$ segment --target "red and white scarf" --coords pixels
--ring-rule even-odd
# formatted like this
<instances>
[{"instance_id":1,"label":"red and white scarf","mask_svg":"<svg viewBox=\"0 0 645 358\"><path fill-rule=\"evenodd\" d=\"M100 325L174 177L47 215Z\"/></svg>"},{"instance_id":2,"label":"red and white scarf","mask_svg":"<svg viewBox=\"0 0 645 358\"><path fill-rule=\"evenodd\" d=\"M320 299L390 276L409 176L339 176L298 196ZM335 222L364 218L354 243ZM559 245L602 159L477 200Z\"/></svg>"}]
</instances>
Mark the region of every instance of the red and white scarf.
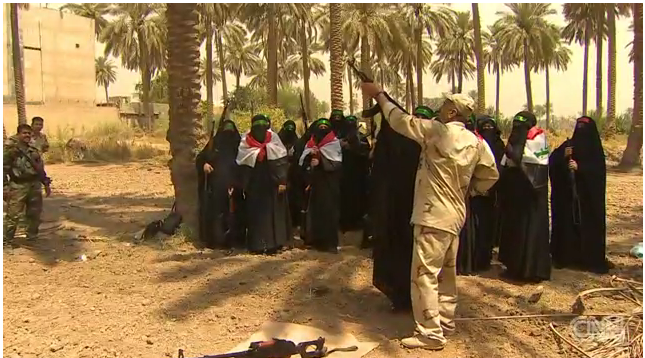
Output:
<instances>
[{"instance_id":1,"label":"red and white scarf","mask_svg":"<svg viewBox=\"0 0 645 358\"><path fill-rule=\"evenodd\" d=\"M306 144L305 148L299 160L299 164L303 165L305 159L315 148L326 158L331 161L338 162L342 162L342 151L341 147L340 142L333 131L331 131L317 144L315 143L313 135Z\"/></svg>"},{"instance_id":2,"label":"red and white scarf","mask_svg":"<svg viewBox=\"0 0 645 358\"><path fill-rule=\"evenodd\" d=\"M244 165L254 167L257 161L261 161L268 159L269 161L279 159L287 156L287 151L277 134L270 130L267 130L265 141L261 143L251 136L249 132L243 135L241 139L237 156L236 161L238 165Z\"/></svg>"}]
</instances>

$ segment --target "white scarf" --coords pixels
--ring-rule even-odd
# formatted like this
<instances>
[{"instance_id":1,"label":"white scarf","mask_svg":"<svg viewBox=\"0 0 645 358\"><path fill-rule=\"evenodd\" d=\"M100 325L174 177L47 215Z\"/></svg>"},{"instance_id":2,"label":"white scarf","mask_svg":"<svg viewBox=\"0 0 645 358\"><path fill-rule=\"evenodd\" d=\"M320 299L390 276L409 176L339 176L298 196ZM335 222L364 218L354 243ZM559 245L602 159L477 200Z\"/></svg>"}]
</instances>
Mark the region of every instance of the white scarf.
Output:
<instances>
[{"instance_id":1,"label":"white scarf","mask_svg":"<svg viewBox=\"0 0 645 358\"><path fill-rule=\"evenodd\" d=\"M248 142L247 137L251 135L249 131L242 136L240 143L236 161L238 165L245 165L253 168L255 166L258 156L263 148L251 146ZM267 131L267 136L270 136L270 141L263 147L266 151L266 156L265 160L276 160L287 156L287 150L276 133L270 130Z\"/></svg>"}]
</instances>

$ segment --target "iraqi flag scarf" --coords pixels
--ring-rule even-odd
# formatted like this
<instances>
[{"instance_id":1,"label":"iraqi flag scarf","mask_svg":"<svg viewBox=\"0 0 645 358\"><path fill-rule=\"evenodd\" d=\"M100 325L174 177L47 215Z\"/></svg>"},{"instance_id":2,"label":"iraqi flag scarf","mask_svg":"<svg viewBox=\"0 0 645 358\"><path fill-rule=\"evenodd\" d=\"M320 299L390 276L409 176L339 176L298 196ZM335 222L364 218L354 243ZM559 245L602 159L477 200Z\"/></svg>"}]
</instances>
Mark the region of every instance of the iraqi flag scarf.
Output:
<instances>
[{"instance_id":1,"label":"iraqi flag scarf","mask_svg":"<svg viewBox=\"0 0 645 358\"><path fill-rule=\"evenodd\" d=\"M342 162L342 150L340 144L340 142L333 131L330 131L317 145L314 140L314 136L312 135L306 144L306 146L299 160L299 164L302 166L306 157L311 154L315 147L326 159L335 162Z\"/></svg>"},{"instance_id":2,"label":"iraqi flag scarf","mask_svg":"<svg viewBox=\"0 0 645 358\"><path fill-rule=\"evenodd\" d=\"M261 162L268 159L270 161L280 159L287 156L287 151L277 134L270 130L267 131L265 142L261 143L251 136L250 132L243 135L241 139L237 156L236 161L238 165L245 165L253 168L258 161Z\"/></svg>"}]
</instances>

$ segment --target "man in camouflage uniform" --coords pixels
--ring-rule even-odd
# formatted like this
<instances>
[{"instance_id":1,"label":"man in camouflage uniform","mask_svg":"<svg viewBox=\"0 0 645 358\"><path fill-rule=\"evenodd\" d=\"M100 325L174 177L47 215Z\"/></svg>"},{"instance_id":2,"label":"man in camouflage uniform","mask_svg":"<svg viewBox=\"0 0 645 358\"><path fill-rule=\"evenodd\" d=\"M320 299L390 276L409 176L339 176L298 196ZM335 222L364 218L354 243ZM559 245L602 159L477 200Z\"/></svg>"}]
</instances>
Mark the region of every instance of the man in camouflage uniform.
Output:
<instances>
[{"instance_id":1,"label":"man in camouflage uniform","mask_svg":"<svg viewBox=\"0 0 645 358\"><path fill-rule=\"evenodd\" d=\"M32 127L26 124L20 124L16 135L9 138L5 143L3 154L3 192L6 203L6 216L4 222L4 242L13 241L20 218L24 213L27 227L27 239L32 240L37 237L42 209L42 190L44 184L47 197L51 194L50 185L51 180L46 175L40 153L37 148L31 145L32 133Z\"/></svg>"},{"instance_id":2,"label":"man in camouflage uniform","mask_svg":"<svg viewBox=\"0 0 645 358\"><path fill-rule=\"evenodd\" d=\"M44 124L44 119L41 117L33 117L31 126L33 131L32 134L31 145L37 148L42 156L44 153L48 152L49 146L48 140L46 135L42 131Z\"/></svg>"}]
</instances>

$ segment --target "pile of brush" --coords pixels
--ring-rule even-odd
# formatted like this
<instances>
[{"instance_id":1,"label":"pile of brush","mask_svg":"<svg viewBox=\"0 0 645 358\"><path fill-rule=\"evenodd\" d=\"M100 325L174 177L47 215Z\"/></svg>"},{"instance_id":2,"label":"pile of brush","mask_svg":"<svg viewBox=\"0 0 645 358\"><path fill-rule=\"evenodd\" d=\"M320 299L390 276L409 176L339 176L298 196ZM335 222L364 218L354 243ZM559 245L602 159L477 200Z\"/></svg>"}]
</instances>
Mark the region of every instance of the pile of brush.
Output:
<instances>
[{"instance_id":1,"label":"pile of brush","mask_svg":"<svg viewBox=\"0 0 645 358\"><path fill-rule=\"evenodd\" d=\"M573 323L558 331L552 322L550 326L559 347L563 350L562 342L569 346L580 356L590 358L624 358L643 357L643 283L611 276L610 287L591 289L579 293L572 307L572 312L578 316ZM626 301L631 309L624 309L616 313L590 314L585 315L585 299L598 294L603 294L612 299ZM625 306L617 303L614 307Z\"/></svg>"}]
</instances>

